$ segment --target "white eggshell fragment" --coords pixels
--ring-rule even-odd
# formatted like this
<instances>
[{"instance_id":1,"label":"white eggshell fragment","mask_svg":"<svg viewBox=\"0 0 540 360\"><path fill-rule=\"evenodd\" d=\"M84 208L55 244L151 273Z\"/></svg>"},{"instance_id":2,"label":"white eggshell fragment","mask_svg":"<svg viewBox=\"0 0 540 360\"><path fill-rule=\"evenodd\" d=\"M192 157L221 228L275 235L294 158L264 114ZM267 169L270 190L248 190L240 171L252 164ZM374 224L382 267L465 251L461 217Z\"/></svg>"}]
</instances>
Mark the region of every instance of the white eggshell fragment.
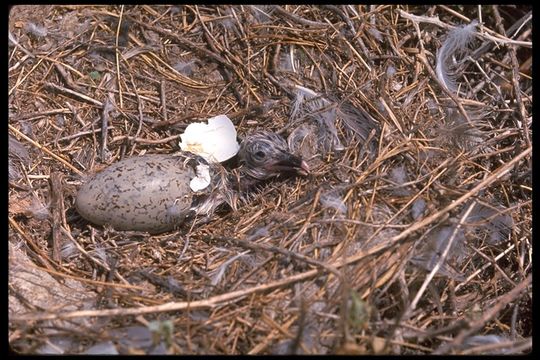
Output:
<instances>
[{"instance_id":1,"label":"white eggshell fragment","mask_svg":"<svg viewBox=\"0 0 540 360\"><path fill-rule=\"evenodd\" d=\"M208 124L202 123L192 123L187 127L181 136L180 148L184 151L188 151L204 158L210 162L222 162L227 160L236 155L239 150L240 146L237 141L237 133L233 123L226 115L220 115L208 119Z\"/></svg>"},{"instance_id":2,"label":"white eggshell fragment","mask_svg":"<svg viewBox=\"0 0 540 360\"><path fill-rule=\"evenodd\" d=\"M196 175L190 182L190 188L194 191L196 192L204 189L208 186L209 186L211 181L210 176L209 166L207 165L202 165L202 164L196 166Z\"/></svg>"}]
</instances>

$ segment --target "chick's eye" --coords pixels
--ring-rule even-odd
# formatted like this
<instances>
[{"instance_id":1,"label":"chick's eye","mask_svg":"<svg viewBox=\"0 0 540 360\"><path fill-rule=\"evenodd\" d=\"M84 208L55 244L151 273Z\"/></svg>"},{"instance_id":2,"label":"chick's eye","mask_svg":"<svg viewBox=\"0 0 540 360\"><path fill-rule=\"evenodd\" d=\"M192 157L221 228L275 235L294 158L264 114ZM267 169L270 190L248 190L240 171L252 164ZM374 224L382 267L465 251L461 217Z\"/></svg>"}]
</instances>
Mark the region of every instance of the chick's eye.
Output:
<instances>
[{"instance_id":1,"label":"chick's eye","mask_svg":"<svg viewBox=\"0 0 540 360\"><path fill-rule=\"evenodd\" d=\"M254 156L256 160L261 160L265 159L266 155L263 151L258 151L254 153Z\"/></svg>"}]
</instances>

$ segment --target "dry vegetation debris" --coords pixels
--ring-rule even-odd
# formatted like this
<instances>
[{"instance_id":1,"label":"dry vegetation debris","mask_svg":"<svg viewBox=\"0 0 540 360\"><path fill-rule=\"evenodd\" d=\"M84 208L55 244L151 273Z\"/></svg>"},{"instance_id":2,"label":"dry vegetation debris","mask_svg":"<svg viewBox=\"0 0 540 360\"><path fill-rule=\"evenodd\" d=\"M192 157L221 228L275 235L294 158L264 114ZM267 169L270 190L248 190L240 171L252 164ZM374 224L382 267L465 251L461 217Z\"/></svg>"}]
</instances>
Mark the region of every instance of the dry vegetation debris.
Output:
<instances>
[{"instance_id":1,"label":"dry vegetation debris","mask_svg":"<svg viewBox=\"0 0 540 360\"><path fill-rule=\"evenodd\" d=\"M24 353L120 353L277 354L296 353L425 354L430 353L491 354L528 352L532 347L532 171L532 9L526 6L307 6L139 6L18 6L11 9L9 25L9 333L11 349ZM180 133L190 123L220 114L228 114L242 135L253 129L275 130L288 137L290 148L307 159L312 171L308 178L280 179L261 188L235 213L224 208L206 224L156 236L92 227L73 210L73 199L84 178L125 156L177 152Z\"/></svg>"}]
</instances>

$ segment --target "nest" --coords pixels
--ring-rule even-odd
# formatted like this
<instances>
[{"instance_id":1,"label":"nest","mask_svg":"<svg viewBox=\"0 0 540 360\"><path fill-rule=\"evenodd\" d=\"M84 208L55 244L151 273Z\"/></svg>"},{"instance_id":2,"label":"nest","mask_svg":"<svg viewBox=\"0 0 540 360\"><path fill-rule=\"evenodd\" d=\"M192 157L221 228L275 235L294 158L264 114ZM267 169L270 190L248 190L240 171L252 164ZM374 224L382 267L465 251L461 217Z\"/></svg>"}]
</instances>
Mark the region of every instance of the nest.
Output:
<instances>
[{"instance_id":1,"label":"nest","mask_svg":"<svg viewBox=\"0 0 540 360\"><path fill-rule=\"evenodd\" d=\"M531 143L532 105L531 48L532 10L526 6L184 6L18 6L11 9L9 28L9 335L11 350L21 353L196 354L479 354L522 353L532 349L532 216ZM73 208L75 192L87 176L124 157L178 151L179 135L189 123L225 113L233 120L240 135L255 129L273 130L287 136L294 133L295 151L306 158L313 172L307 177L281 178L259 188L237 212L223 207L206 223L155 236L91 226ZM463 45L449 44L453 32L480 16L484 22ZM303 104L295 91L300 87L319 99L317 108ZM351 121L361 125L356 135Z\"/></svg>"}]
</instances>

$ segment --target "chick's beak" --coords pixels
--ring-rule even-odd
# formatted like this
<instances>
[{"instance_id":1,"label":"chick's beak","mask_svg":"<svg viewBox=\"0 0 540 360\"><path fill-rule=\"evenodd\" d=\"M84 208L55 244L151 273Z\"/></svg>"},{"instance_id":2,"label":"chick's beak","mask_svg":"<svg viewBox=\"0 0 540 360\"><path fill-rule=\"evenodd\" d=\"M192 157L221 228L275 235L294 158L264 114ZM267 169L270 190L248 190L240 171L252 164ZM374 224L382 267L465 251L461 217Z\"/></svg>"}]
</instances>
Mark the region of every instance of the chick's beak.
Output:
<instances>
[{"instance_id":1,"label":"chick's beak","mask_svg":"<svg viewBox=\"0 0 540 360\"><path fill-rule=\"evenodd\" d=\"M276 162L270 165L269 167L272 171L283 172L295 172L299 174L304 176L308 175L310 170L308 165L302 158L292 154L288 153L284 153L283 158Z\"/></svg>"},{"instance_id":2,"label":"chick's beak","mask_svg":"<svg viewBox=\"0 0 540 360\"><path fill-rule=\"evenodd\" d=\"M308 175L310 170L308 164L303 160L301 160L300 168L298 169L297 170L298 173L302 175L307 176Z\"/></svg>"}]
</instances>

